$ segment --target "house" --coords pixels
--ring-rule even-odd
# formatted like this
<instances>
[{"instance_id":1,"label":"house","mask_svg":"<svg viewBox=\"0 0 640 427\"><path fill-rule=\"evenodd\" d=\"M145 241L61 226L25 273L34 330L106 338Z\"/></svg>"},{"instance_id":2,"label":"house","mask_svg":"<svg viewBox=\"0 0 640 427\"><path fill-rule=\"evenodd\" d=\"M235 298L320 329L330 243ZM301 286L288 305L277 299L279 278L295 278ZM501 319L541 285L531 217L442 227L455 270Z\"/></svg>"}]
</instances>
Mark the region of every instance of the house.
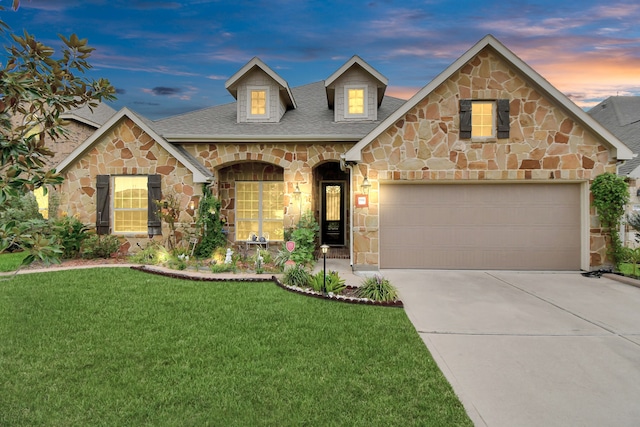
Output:
<instances>
[{"instance_id":1,"label":"house","mask_svg":"<svg viewBox=\"0 0 640 427\"><path fill-rule=\"evenodd\" d=\"M68 111L60 115L60 118L66 121L64 129L65 133L64 137L57 140L53 143L42 131L42 128L37 123L37 118L28 116L14 116L11 118L13 125L28 125L34 123L28 134L40 133L39 138L44 138L46 143L50 146L54 156L44 159L47 166L54 167L70 155L74 149L82 143L110 118L116 111L105 103L100 103L95 107L90 108L86 106ZM49 209L49 197L44 195L43 187L34 190L40 211L46 219L47 218Z\"/></svg>"},{"instance_id":2,"label":"house","mask_svg":"<svg viewBox=\"0 0 640 427\"><path fill-rule=\"evenodd\" d=\"M283 239L285 229L294 225L302 212L312 210L321 225L320 241L331 246L348 248L353 269L408 268L589 270L606 263L605 241L589 201L589 182L603 172L616 172L616 163L632 158L632 151L492 36L487 35L406 102L385 95L388 79L356 55L325 80L291 89L285 79L258 58L253 58L224 84L236 101L152 122L125 108L116 113L60 163L58 168L67 178L59 189L61 208L96 226L97 232L122 234L132 246L165 232L147 200L173 193L184 208L179 221L191 223L205 185L222 201L221 214L228 219L230 241L242 244L251 234L268 235L271 242Z\"/></svg>"},{"instance_id":3,"label":"house","mask_svg":"<svg viewBox=\"0 0 640 427\"><path fill-rule=\"evenodd\" d=\"M631 149L636 156L632 159L625 162L618 167L618 174L629 178L630 196L629 213L640 211L640 156L637 156L640 152L640 96L613 96L606 99L588 111L588 114L606 128ZM627 228L622 236L626 246L637 246L634 230Z\"/></svg>"}]
</instances>

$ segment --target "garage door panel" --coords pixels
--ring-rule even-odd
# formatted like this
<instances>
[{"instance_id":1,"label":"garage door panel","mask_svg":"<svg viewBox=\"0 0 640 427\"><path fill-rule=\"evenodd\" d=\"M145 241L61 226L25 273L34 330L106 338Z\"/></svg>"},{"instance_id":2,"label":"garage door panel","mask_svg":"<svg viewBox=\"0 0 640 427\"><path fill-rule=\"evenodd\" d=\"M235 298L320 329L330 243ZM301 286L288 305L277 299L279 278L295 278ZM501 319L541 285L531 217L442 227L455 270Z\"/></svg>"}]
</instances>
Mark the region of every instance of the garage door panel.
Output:
<instances>
[{"instance_id":1,"label":"garage door panel","mask_svg":"<svg viewBox=\"0 0 640 427\"><path fill-rule=\"evenodd\" d=\"M389 185L381 185L380 204L380 262L382 268L438 268L471 269L575 270L580 268L580 185L574 184L425 185Z\"/></svg>"}]
</instances>

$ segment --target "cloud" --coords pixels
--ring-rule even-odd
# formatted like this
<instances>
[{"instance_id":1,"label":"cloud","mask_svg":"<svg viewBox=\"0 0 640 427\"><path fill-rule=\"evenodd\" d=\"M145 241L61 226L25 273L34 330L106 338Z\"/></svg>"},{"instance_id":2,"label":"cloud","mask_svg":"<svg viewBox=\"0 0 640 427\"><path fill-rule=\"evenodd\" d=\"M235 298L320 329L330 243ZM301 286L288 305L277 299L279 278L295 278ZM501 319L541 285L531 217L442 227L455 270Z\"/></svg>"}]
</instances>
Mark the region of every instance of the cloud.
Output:
<instances>
[{"instance_id":1,"label":"cloud","mask_svg":"<svg viewBox=\"0 0 640 427\"><path fill-rule=\"evenodd\" d=\"M121 88L116 88L115 90L116 94L120 94L121 95L126 94L126 90Z\"/></svg>"},{"instance_id":2,"label":"cloud","mask_svg":"<svg viewBox=\"0 0 640 427\"><path fill-rule=\"evenodd\" d=\"M216 80L226 80L227 78L226 76L218 75L210 75L206 76L207 79Z\"/></svg>"},{"instance_id":3,"label":"cloud","mask_svg":"<svg viewBox=\"0 0 640 427\"><path fill-rule=\"evenodd\" d=\"M176 98L185 101L190 100L197 91L195 87L188 87L184 88L178 87L157 86L151 89L147 88L141 88L142 92L156 96L165 96L171 98Z\"/></svg>"},{"instance_id":4,"label":"cloud","mask_svg":"<svg viewBox=\"0 0 640 427\"><path fill-rule=\"evenodd\" d=\"M161 96L174 96L180 94L183 90L179 88L175 88L159 86L151 89L143 89L144 92L154 94L152 95Z\"/></svg>"}]
</instances>

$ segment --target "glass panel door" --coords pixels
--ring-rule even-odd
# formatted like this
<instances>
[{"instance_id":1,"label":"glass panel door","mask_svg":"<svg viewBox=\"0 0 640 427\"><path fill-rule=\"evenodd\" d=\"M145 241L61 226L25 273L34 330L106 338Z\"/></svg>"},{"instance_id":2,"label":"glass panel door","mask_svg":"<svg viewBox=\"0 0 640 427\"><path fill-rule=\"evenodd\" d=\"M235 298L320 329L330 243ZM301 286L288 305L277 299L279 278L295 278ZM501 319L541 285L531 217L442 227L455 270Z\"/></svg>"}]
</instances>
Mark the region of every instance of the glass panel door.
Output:
<instances>
[{"instance_id":1,"label":"glass panel door","mask_svg":"<svg viewBox=\"0 0 640 427\"><path fill-rule=\"evenodd\" d=\"M323 182L321 187L322 189L322 199L321 228L322 226L321 244L336 245L344 245L344 183L337 183Z\"/></svg>"}]
</instances>

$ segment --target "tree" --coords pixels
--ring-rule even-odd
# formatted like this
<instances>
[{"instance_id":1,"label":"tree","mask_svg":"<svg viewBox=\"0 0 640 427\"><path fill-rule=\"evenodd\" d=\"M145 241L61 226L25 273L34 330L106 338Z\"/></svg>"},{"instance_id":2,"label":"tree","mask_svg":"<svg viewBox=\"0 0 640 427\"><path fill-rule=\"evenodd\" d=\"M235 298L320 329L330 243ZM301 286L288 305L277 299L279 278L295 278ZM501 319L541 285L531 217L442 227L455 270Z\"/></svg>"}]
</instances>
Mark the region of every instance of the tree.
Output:
<instances>
[{"instance_id":1,"label":"tree","mask_svg":"<svg viewBox=\"0 0 640 427\"><path fill-rule=\"evenodd\" d=\"M92 67L87 61L94 49L87 45L87 41L73 34L68 38L60 35L63 45L57 59L54 49L39 42L25 31L22 35L13 34L7 24L0 20L0 32L8 38L9 44L6 48L5 62L0 64L0 214L9 199L21 196L47 184L54 185L62 182L62 177L47 165L46 159L54 154L49 144L65 136L64 121L59 117L63 112L84 106L95 107L102 101L115 99L115 91L107 79L92 80L82 75ZM0 226L0 253L14 242L22 242L23 249L31 251L26 260L27 264L37 258L47 261L56 261L56 248L41 236L31 236L18 224L4 221ZM17 9L20 0L14 0L12 8ZM15 118L22 118L18 124Z\"/></svg>"},{"instance_id":2,"label":"tree","mask_svg":"<svg viewBox=\"0 0 640 427\"><path fill-rule=\"evenodd\" d=\"M611 239L610 244L610 254L616 267L623 259L624 255L624 251L622 243L620 239L618 230L625 211L625 206L629 200L628 184L625 182L624 178L612 173L607 172L596 177L591 185L591 190L593 198L592 204L596 209L600 221L603 228L608 228Z\"/></svg>"}]
</instances>

